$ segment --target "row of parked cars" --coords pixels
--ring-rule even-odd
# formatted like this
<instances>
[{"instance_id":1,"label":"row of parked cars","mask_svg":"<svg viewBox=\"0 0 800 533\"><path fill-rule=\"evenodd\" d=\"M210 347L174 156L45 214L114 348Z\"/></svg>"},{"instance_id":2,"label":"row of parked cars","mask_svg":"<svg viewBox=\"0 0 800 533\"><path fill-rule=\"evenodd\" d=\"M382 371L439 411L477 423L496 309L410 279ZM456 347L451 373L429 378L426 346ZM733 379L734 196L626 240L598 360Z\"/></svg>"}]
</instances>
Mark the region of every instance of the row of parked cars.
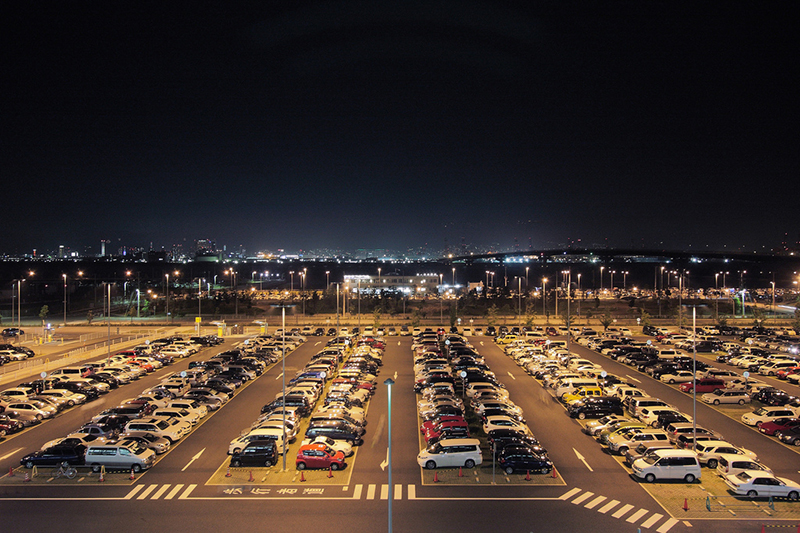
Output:
<instances>
[{"instance_id":1,"label":"row of parked cars","mask_svg":"<svg viewBox=\"0 0 800 533\"><path fill-rule=\"evenodd\" d=\"M375 338L336 337L327 343L326 347L315 355L289 382L285 391L279 392L273 400L263 406L259 418L230 443L228 452L231 457L231 466L272 466L302 431L305 436L294 458L296 469L321 468L336 470L346 467L345 459L353 454L353 447L362 443L366 424L366 403L373 392L385 345Z\"/></svg>"},{"instance_id":2,"label":"row of parked cars","mask_svg":"<svg viewBox=\"0 0 800 533\"><path fill-rule=\"evenodd\" d=\"M167 452L174 443L187 435L200 420L227 400L228 394L216 388L235 387L234 381L220 377L227 369L223 367L216 369L204 369L204 381L196 381L201 377L197 371L168 375L157 385L144 390L137 396L99 413L78 429L60 438L47 442L38 450L23 457L20 462L25 467L54 466L65 463L90 466L94 472L104 469L122 469L137 472L151 467L155 462L156 456ZM75 379L80 380L93 379L99 373L106 372L120 375L117 386L134 381L147 372L152 372L173 361L170 356L159 358L157 351L146 355L137 350L127 350L104 360L75 367L66 367L53 372L53 379ZM55 388L42 390L43 394L60 391L57 396L68 402L83 403L90 398L81 394ZM247 361L242 353L223 352L213 358L216 362ZM253 359L252 368L262 371L264 363ZM216 344L217 340L209 340L208 346ZM98 381L98 386L109 384Z\"/></svg>"},{"instance_id":3,"label":"row of parked cars","mask_svg":"<svg viewBox=\"0 0 800 533\"><path fill-rule=\"evenodd\" d=\"M505 387L497 378L474 347L462 336L429 330L419 334L411 345L414 357L415 391L419 394L418 410L421 421L420 430L427 446L418 454L417 461L420 466L427 469L446 467L462 467L471 468L484 462L481 447L484 438L499 468L508 474L524 472L550 473L553 466L545 450L531 432L520 408L512 402ZM477 435L470 435L468 420L477 420L482 431ZM466 402L457 394L456 387L462 388Z\"/></svg>"}]
</instances>

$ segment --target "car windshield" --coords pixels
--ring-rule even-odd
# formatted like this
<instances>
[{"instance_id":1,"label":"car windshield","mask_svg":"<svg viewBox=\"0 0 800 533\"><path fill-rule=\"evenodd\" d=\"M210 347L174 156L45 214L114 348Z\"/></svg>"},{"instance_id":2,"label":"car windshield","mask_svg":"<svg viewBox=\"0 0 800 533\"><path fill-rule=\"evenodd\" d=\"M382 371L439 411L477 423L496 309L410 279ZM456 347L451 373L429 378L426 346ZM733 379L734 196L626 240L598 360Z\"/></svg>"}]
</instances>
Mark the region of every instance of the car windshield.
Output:
<instances>
[{"instance_id":1,"label":"car windshield","mask_svg":"<svg viewBox=\"0 0 800 533\"><path fill-rule=\"evenodd\" d=\"M659 456L654 453L648 453L642 457L642 460L649 465L655 464L657 460L658 462Z\"/></svg>"},{"instance_id":2,"label":"car windshield","mask_svg":"<svg viewBox=\"0 0 800 533\"><path fill-rule=\"evenodd\" d=\"M427 451L430 453L437 454L441 452L442 448L440 444L439 443L435 443L427 448Z\"/></svg>"},{"instance_id":3,"label":"car windshield","mask_svg":"<svg viewBox=\"0 0 800 533\"><path fill-rule=\"evenodd\" d=\"M744 483L746 483L753 479L753 477L746 471L742 471L744 472L741 472L735 476L738 480Z\"/></svg>"},{"instance_id":4,"label":"car windshield","mask_svg":"<svg viewBox=\"0 0 800 533\"><path fill-rule=\"evenodd\" d=\"M754 412L754 414L759 415L765 415L769 413L769 411L767 408L763 407L760 408Z\"/></svg>"},{"instance_id":5,"label":"car windshield","mask_svg":"<svg viewBox=\"0 0 800 533\"><path fill-rule=\"evenodd\" d=\"M170 424L165 421L161 420L163 421L158 421L155 426L162 430L169 428Z\"/></svg>"}]
</instances>

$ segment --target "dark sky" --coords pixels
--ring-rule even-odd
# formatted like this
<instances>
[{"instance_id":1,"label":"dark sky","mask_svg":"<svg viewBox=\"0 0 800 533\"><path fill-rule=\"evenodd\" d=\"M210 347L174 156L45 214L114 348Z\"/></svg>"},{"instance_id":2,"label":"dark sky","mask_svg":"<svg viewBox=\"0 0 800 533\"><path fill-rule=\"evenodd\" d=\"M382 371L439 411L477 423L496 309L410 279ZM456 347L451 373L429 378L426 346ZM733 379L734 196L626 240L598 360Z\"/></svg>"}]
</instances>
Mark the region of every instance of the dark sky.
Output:
<instances>
[{"instance_id":1,"label":"dark sky","mask_svg":"<svg viewBox=\"0 0 800 533\"><path fill-rule=\"evenodd\" d=\"M5 186L0 252L26 252L34 249L98 247L100 238L132 246L163 245L203 238L248 249L371 248L443 247L445 242L485 245L551 247L571 239L617 247L642 246L676 249L768 248L798 233L797 40L793 3L720 2L715 9L676 2L512 2L471 0L321 1L250 2L17 2L0 8L3 45L1 169Z\"/></svg>"}]
</instances>

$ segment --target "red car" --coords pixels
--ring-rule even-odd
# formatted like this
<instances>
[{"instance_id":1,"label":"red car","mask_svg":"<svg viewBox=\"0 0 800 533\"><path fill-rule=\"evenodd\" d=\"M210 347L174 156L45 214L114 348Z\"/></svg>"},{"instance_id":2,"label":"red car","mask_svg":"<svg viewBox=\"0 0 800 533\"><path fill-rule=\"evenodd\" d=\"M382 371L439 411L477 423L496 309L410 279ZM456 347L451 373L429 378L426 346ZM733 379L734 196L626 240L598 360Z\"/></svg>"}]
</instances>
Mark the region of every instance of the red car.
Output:
<instances>
[{"instance_id":1,"label":"red car","mask_svg":"<svg viewBox=\"0 0 800 533\"><path fill-rule=\"evenodd\" d=\"M783 418L779 418L770 422L762 422L758 427L760 432L764 433L765 435L774 436L777 431L782 431L796 426L800 426L800 418L785 417Z\"/></svg>"},{"instance_id":2,"label":"red car","mask_svg":"<svg viewBox=\"0 0 800 533\"><path fill-rule=\"evenodd\" d=\"M424 435L428 431L433 430L438 423L442 422L451 421L455 421L460 422L464 425L466 425L466 421L463 416L459 415L452 415L448 414L446 415L442 415L434 419L427 420L421 425L420 430Z\"/></svg>"},{"instance_id":3,"label":"red car","mask_svg":"<svg viewBox=\"0 0 800 533\"><path fill-rule=\"evenodd\" d=\"M697 394L706 393L711 393L718 389L722 389L726 388L726 384L724 380L715 378L702 378L696 380L697 386ZM687 393L692 392L693 384L691 381L680 385L680 390Z\"/></svg>"},{"instance_id":4,"label":"red car","mask_svg":"<svg viewBox=\"0 0 800 533\"><path fill-rule=\"evenodd\" d=\"M343 469L345 465L345 456L343 452L334 450L325 443L318 442L301 446L298 452L296 460L296 469L301 470L308 468L321 468L335 470Z\"/></svg>"},{"instance_id":5,"label":"red car","mask_svg":"<svg viewBox=\"0 0 800 533\"><path fill-rule=\"evenodd\" d=\"M796 374L800 373L800 366L794 366L796 367L785 368L777 371L776 376L779 379L786 380L790 374Z\"/></svg>"},{"instance_id":6,"label":"red car","mask_svg":"<svg viewBox=\"0 0 800 533\"><path fill-rule=\"evenodd\" d=\"M463 429L468 428L468 427L465 421L450 420L452 421L443 421L436 424L431 428L424 432L426 442L439 437L443 431L456 428Z\"/></svg>"}]
</instances>

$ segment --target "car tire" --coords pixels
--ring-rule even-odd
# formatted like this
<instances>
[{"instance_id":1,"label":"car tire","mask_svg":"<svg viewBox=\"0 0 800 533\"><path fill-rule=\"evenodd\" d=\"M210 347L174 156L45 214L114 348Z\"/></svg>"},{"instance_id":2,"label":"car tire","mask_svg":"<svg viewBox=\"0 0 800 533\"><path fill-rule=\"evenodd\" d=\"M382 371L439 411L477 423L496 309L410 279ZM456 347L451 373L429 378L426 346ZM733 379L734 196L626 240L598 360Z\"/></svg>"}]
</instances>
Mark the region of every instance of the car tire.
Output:
<instances>
[{"instance_id":1,"label":"car tire","mask_svg":"<svg viewBox=\"0 0 800 533\"><path fill-rule=\"evenodd\" d=\"M716 468L718 464L718 461L715 459L709 459L707 463L707 466L712 469Z\"/></svg>"},{"instance_id":2,"label":"car tire","mask_svg":"<svg viewBox=\"0 0 800 533\"><path fill-rule=\"evenodd\" d=\"M475 465L475 461L474 461L470 459L466 461L464 466L469 469L473 468Z\"/></svg>"},{"instance_id":3,"label":"car tire","mask_svg":"<svg viewBox=\"0 0 800 533\"><path fill-rule=\"evenodd\" d=\"M29 469L32 469L34 465L35 464L31 461L27 461L25 464L25 467Z\"/></svg>"},{"instance_id":4,"label":"car tire","mask_svg":"<svg viewBox=\"0 0 800 533\"><path fill-rule=\"evenodd\" d=\"M265 460L265 467L271 467L273 466L273 462L271 460L267 460L266 462Z\"/></svg>"},{"instance_id":5,"label":"car tire","mask_svg":"<svg viewBox=\"0 0 800 533\"><path fill-rule=\"evenodd\" d=\"M618 449L618 451L619 455L623 456L627 453L628 449L628 447L623 446Z\"/></svg>"},{"instance_id":6,"label":"car tire","mask_svg":"<svg viewBox=\"0 0 800 533\"><path fill-rule=\"evenodd\" d=\"M41 422L43 419L42 415L38 414L34 416L38 422Z\"/></svg>"},{"instance_id":7,"label":"car tire","mask_svg":"<svg viewBox=\"0 0 800 533\"><path fill-rule=\"evenodd\" d=\"M759 496L758 495L757 491L753 490L751 490L747 492L747 497L751 498L755 498Z\"/></svg>"},{"instance_id":8,"label":"car tire","mask_svg":"<svg viewBox=\"0 0 800 533\"><path fill-rule=\"evenodd\" d=\"M331 463L330 466L330 470L332 471L336 471L340 468L338 463Z\"/></svg>"},{"instance_id":9,"label":"car tire","mask_svg":"<svg viewBox=\"0 0 800 533\"><path fill-rule=\"evenodd\" d=\"M231 461L231 466L234 467L239 467L241 466L241 462L239 459L235 459Z\"/></svg>"},{"instance_id":10,"label":"car tire","mask_svg":"<svg viewBox=\"0 0 800 533\"><path fill-rule=\"evenodd\" d=\"M239 448L235 448L233 451L234 454L238 454L241 453L241 449Z\"/></svg>"},{"instance_id":11,"label":"car tire","mask_svg":"<svg viewBox=\"0 0 800 533\"><path fill-rule=\"evenodd\" d=\"M746 402L742 399L741 398L738 402L739 405L744 405L745 403Z\"/></svg>"},{"instance_id":12,"label":"car tire","mask_svg":"<svg viewBox=\"0 0 800 533\"><path fill-rule=\"evenodd\" d=\"M580 419L582 420L586 418L586 414L582 412L581 411L578 415L578 419Z\"/></svg>"},{"instance_id":13,"label":"car tire","mask_svg":"<svg viewBox=\"0 0 800 533\"><path fill-rule=\"evenodd\" d=\"M306 464L303 462L300 462L296 463L296 469L298 470L302 470L306 469Z\"/></svg>"},{"instance_id":14,"label":"car tire","mask_svg":"<svg viewBox=\"0 0 800 533\"><path fill-rule=\"evenodd\" d=\"M713 402L714 405L720 405L720 401L717 399L716 398ZM740 403L741 405L741 400Z\"/></svg>"},{"instance_id":15,"label":"car tire","mask_svg":"<svg viewBox=\"0 0 800 533\"><path fill-rule=\"evenodd\" d=\"M671 379L667 382L670 384L674 384L675 382L675 380L673 379Z\"/></svg>"},{"instance_id":16,"label":"car tire","mask_svg":"<svg viewBox=\"0 0 800 533\"><path fill-rule=\"evenodd\" d=\"M67 403L68 407L73 407L75 404L76 403L72 400L69 400Z\"/></svg>"},{"instance_id":17,"label":"car tire","mask_svg":"<svg viewBox=\"0 0 800 533\"><path fill-rule=\"evenodd\" d=\"M791 501L798 501L799 498L800 500L800 494L796 491L791 491L787 496L787 498Z\"/></svg>"},{"instance_id":18,"label":"car tire","mask_svg":"<svg viewBox=\"0 0 800 533\"><path fill-rule=\"evenodd\" d=\"M800 446L800 438L795 438L792 442L793 445L796 446Z\"/></svg>"},{"instance_id":19,"label":"car tire","mask_svg":"<svg viewBox=\"0 0 800 533\"><path fill-rule=\"evenodd\" d=\"M509 466L510 467L507 467L503 470L507 473L506 474L510 475L514 473L514 471L513 467Z\"/></svg>"},{"instance_id":20,"label":"car tire","mask_svg":"<svg viewBox=\"0 0 800 533\"><path fill-rule=\"evenodd\" d=\"M694 475L692 474L686 474L684 478L684 482L689 483L694 483L695 479L696 479Z\"/></svg>"},{"instance_id":21,"label":"car tire","mask_svg":"<svg viewBox=\"0 0 800 533\"><path fill-rule=\"evenodd\" d=\"M97 473L101 471L101 465L96 463L95 463L91 465L92 472Z\"/></svg>"},{"instance_id":22,"label":"car tire","mask_svg":"<svg viewBox=\"0 0 800 533\"><path fill-rule=\"evenodd\" d=\"M651 473L645 476L645 481L649 483L653 483L656 479L655 475Z\"/></svg>"}]
</instances>

